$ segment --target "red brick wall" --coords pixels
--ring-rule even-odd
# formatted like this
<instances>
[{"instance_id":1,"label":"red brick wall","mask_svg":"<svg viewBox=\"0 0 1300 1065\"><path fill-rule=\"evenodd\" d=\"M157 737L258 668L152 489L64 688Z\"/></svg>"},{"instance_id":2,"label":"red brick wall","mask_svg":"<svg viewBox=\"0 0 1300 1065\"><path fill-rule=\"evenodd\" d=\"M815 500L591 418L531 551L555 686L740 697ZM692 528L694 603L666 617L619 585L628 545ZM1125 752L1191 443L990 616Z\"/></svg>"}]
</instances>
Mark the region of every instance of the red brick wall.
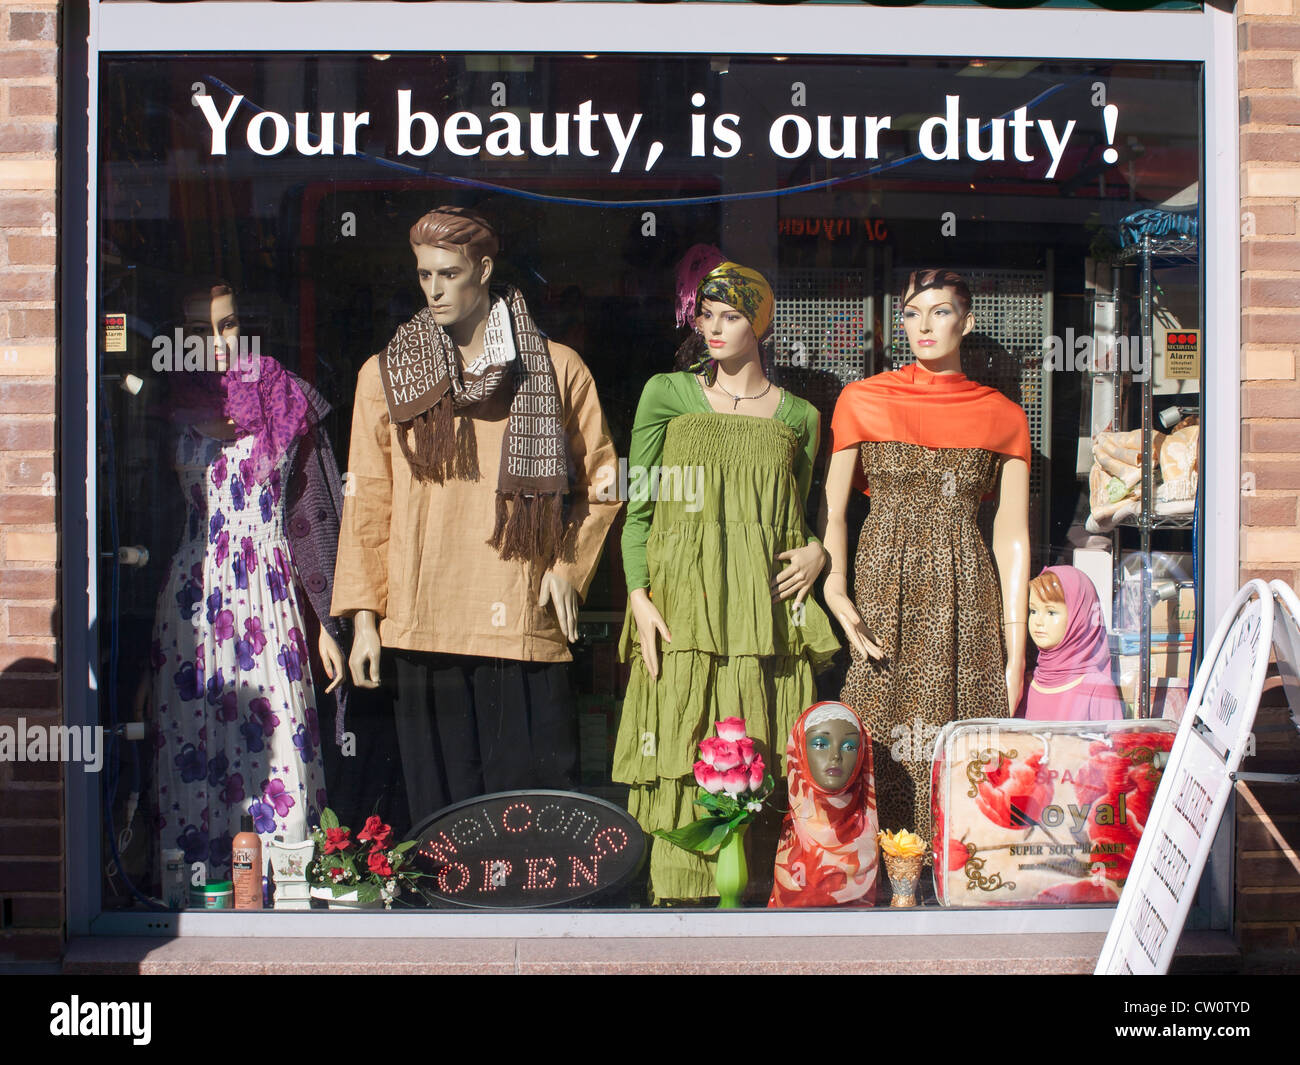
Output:
<instances>
[{"instance_id":1,"label":"red brick wall","mask_svg":"<svg viewBox=\"0 0 1300 1065\"><path fill-rule=\"evenodd\" d=\"M1242 474L1241 578L1278 578L1300 588L1300 524L1296 506L1300 487L1300 381L1297 377L1300 331L1300 0L1241 0L1238 7L1241 120L1242 256ZM1251 966L1275 951L1300 949L1300 806L1300 789L1293 785L1253 784L1238 786L1236 903L1237 933ZM1256 723L1257 754L1242 767L1259 772L1300 772L1300 743L1275 680L1266 691Z\"/></svg>"},{"instance_id":2,"label":"red brick wall","mask_svg":"<svg viewBox=\"0 0 1300 1065\"><path fill-rule=\"evenodd\" d=\"M57 633L56 430L55 347L57 11L55 3L0 3L0 724L14 725L21 716L29 722L56 723L60 716ZM0 960L48 960L60 956L64 919L61 763L0 762Z\"/></svg>"}]
</instances>

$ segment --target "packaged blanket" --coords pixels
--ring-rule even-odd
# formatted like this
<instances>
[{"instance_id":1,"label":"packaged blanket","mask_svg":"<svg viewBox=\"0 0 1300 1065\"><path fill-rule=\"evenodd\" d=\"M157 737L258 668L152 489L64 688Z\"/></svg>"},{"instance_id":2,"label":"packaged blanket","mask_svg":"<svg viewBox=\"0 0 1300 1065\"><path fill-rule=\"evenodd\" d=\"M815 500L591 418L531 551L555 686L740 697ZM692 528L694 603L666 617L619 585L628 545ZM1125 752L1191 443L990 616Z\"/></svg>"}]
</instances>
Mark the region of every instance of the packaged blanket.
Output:
<instances>
[{"instance_id":1,"label":"packaged blanket","mask_svg":"<svg viewBox=\"0 0 1300 1065\"><path fill-rule=\"evenodd\" d=\"M937 899L944 906L1061 905L1076 903L1115 903L1126 880L1177 729L1173 722L1158 720L1098 722L1045 722L1004 719L980 719L950 723L938 735L933 756L934 879Z\"/></svg>"}]
</instances>

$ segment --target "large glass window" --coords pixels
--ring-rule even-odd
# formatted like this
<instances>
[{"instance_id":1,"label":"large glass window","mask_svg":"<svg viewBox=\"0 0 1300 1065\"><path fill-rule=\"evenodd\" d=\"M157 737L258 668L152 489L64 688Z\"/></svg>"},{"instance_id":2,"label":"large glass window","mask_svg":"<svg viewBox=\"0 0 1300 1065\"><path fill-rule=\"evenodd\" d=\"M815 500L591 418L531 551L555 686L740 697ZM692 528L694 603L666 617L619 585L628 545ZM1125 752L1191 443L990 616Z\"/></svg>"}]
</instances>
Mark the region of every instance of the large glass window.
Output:
<instances>
[{"instance_id":1,"label":"large glass window","mask_svg":"<svg viewBox=\"0 0 1300 1065\"><path fill-rule=\"evenodd\" d=\"M1176 718L1185 699L1199 614L1198 514L1203 306L1199 265L1200 65L1184 63L842 57L287 53L105 56L99 76L98 266L102 441L100 484L102 720L144 720L147 740L114 746L106 786L104 907L137 908L146 896L220 906L244 816L265 845L303 841L329 808L354 846L372 814L400 840L444 808L486 793L544 789L586 794L666 831L695 817L697 745L721 718L742 717L775 789L746 834L750 906L767 904L785 809L788 730L812 702L875 698L818 583L805 607L756 595L792 562L773 558L816 537L837 446L869 444L850 502L840 558L850 598L903 598L920 564L957 575L935 584L928 608L941 618L984 614L987 659L1004 655L999 511L1014 497L1005 460L1025 459L1030 590L1024 688L1064 717ZM483 849L483 833L581 834L580 807L528 795L483 812L481 831L447 819L451 851L420 845L421 887L398 902L434 906L507 890L583 907L709 902L713 867L662 841L658 858L601 894L591 854L615 864L625 837L601 836L588 852ZM955 754L988 768L976 807L946 819L983 814L1005 831L990 848L1059 847L1039 889L997 902L1112 902L1126 845L1059 811L1085 795L1014 790L1015 753L982 762L964 746ZM891 438L835 412L846 385L912 364L945 299L957 320L963 381L1024 411L1028 440L959 413ZM895 696L873 712L879 828L930 831L929 813L904 817L941 723ZM891 517L895 547L858 547L872 507L884 528L883 485L917 475L917 454L875 446L897 439L924 452L967 447L995 456L985 469L954 464L933 501L922 483L901 490L914 510ZM759 363L773 391L727 392L727 373L689 375L706 356L733 357L723 330L769 332ZM662 641L659 681L638 680L628 580L683 641ZM1043 648L1086 602L1093 663L1032 680ZM967 670L965 635L949 646L890 652L922 687ZM993 875L955 830L937 843L940 864L961 871L940 899L970 905L958 887ZM412 226L445 204L488 222L488 239L447 228L413 239ZM348 683L345 720L328 685L349 654L379 685ZM982 547L956 537L945 507L965 493ZM762 276L725 275L697 304L698 285L724 258ZM962 687L949 717L982 717ZM568 546L547 541L551 517L570 529ZM377 657L356 654L373 627Z\"/></svg>"}]
</instances>

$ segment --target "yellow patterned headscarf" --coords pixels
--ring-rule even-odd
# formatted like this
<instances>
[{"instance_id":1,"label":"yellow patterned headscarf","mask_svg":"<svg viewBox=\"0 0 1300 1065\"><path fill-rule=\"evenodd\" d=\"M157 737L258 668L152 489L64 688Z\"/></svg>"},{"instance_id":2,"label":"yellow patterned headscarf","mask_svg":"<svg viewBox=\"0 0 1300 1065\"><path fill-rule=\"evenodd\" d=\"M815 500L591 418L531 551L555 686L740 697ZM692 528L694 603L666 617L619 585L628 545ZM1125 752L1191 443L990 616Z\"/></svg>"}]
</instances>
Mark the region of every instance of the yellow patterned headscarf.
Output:
<instances>
[{"instance_id":1,"label":"yellow patterned headscarf","mask_svg":"<svg viewBox=\"0 0 1300 1065\"><path fill-rule=\"evenodd\" d=\"M720 264L707 274L699 287L698 293L700 301L706 299L732 306L749 320L757 338L761 340L771 328L774 315L774 294L767 280L755 270L728 261Z\"/></svg>"}]
</instances>

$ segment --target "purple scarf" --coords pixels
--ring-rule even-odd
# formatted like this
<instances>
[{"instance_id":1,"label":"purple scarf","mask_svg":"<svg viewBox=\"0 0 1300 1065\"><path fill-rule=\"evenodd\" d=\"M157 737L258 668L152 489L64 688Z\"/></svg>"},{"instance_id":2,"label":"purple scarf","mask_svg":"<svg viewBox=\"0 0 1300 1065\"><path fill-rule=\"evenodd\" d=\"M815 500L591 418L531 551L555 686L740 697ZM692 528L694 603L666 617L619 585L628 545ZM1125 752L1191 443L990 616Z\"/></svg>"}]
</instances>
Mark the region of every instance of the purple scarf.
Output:
<instances>
[{"instance_id":1,"label":"purple scarf","mask_svg":"<svg viewBox=\"0 0 1300 1065\"><path fill-rule=\"evenodd\" d=\"M169 414L172 421L182 425L191 425L203 420L224 417L231 420L241 436L250 434L255 438L250 457L255 480L264 482L294 441L305 434L316 419L307 396L292 374L273 358L260 355L255 365L256 380L247 380L252 374L234 364L224 373L189 373L181 375L172 389Z\"/></svg>"}]
</instances>

